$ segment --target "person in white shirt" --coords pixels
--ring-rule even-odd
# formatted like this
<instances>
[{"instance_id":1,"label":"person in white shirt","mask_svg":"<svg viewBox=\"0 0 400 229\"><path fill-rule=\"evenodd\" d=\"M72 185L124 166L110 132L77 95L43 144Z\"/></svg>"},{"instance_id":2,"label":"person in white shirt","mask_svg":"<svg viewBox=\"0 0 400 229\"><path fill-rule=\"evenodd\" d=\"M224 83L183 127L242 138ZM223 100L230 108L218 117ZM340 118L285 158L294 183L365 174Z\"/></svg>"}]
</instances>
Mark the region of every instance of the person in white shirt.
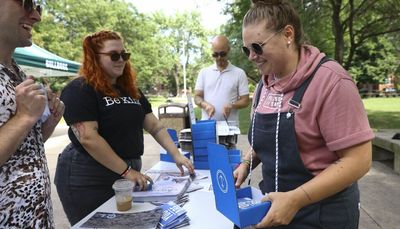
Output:
<instances>
[{"instance_id":1,"label":"person in white shirt","mask_svg":"<svg viewBox=\"0 0 400 229\"><path fill-rule=\"evenodd\" d=\"M219 121L227 120L234 125L239 126L238 108L239 109L247 107L249 103L249 94L248 81L245 72L241 69L231 64L228 59L230 48L228 39L222 35L218 35L211 41L213 54L212 55L216 63L201 70L198 76L195 87L195 96L194 100L196 105L202 109L202 120L213 119Z\"/></svg>"}]
</instances>

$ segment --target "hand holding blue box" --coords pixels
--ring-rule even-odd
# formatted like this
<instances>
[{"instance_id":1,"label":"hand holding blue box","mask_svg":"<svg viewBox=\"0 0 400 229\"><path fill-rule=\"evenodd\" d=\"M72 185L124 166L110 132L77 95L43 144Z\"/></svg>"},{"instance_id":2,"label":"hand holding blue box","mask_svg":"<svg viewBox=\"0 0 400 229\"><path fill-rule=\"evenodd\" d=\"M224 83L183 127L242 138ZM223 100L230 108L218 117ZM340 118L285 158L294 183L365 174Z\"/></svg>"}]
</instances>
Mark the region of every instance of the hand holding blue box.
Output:
<instances>
[{"instance_id":1,"label":"hand holding blue box","mask_svg":"<svg viewBox=\"0 0 400 229\"><path fill-rule=\"evenodd\" d=\"M210 143L208 145L210 171L217 210L234 223L238 227L242 228L259 223L267 213L271 205L271 202L261 202L262 195L261 191L253 187L247 187L236 190L234 183L233 172L229 159L228 150L223 146L218 144Z\"/></svg>"}]
</instances>

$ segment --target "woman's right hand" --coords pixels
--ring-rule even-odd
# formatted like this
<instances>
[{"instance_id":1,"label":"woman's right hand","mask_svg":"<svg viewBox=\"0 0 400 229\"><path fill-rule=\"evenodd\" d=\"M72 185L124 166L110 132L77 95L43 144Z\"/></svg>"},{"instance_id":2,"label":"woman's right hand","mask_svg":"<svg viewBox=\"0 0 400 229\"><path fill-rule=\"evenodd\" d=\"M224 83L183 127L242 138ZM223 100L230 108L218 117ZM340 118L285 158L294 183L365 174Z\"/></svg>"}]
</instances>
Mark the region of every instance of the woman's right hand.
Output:
<instances>
[{"instance_id":1,"label":"woman's right hand","mask_svg":"<svg viewBox=\"0 0 400 229\"><path fill-rule=\"evenodd\" d=\"M125 177L127 179L128 179L134 183L135 183L135 187L137 185L141 186L139 190L143 191L147 190L147 181L148 181L152 182L152 179L148 176L137 171L131 169Z\"/></svg>"},{"instance_id":2,"label":"woman's right hand","mask_svg":"<svg viewBox=\"0 0 400 229\"><path fill-rule=\"evenodd\" d=\"M238 167L234 170L233 174L235 182L235 186L236 188L240 188L241 184L245 181L248 175L249 171L249 165L246 163L240 163Z\"/></svg>"}]
</instances>

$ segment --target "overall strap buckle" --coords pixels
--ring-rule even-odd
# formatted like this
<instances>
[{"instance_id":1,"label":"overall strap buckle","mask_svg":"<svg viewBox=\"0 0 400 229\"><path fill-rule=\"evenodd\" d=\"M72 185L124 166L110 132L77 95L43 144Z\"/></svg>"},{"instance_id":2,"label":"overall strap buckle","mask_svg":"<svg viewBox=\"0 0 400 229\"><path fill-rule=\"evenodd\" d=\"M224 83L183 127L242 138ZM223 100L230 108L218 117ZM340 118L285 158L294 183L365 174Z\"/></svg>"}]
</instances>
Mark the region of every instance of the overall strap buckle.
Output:
<instances>
[{"instance_id":1,"label":"overall strap buckle","mask_svg":"<svg viewBox=\"0 0 400 229\"><path fill-rule=\"evenodd\" d=\"M299 109L301 107L301 103L298 102L292 99L291 99L288 104L290 105L288 106L291 106L297 109Z\"/></svg>"}]
</instances>

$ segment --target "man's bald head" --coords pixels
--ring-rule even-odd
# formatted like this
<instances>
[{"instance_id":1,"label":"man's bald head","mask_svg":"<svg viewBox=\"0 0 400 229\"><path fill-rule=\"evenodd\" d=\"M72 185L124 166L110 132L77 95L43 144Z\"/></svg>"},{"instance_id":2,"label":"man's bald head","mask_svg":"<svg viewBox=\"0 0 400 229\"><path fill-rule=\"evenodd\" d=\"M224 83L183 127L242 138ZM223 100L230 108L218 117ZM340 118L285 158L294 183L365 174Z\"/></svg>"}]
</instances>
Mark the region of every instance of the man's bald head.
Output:
<instances>
[{"instance_id":1,"label":"man's bald head","mask_svg":"<svg viewBox=\"0 0 400 229\"><path fill-rule=\"evenodd\" d=\"M211 41L213 51L217 50L229 52L230 48L229 41L226 36L222 35L217 35L217 36L213 38L212 43Z\"/></svg>"},{"instance_id":2,"label":"man's bald head","mask_svg":"<svg viewBox=\"0 0 400 229\"><path fill-rule=\"evenodd\" d=\"M230 50L229 40L224 36L223 35L219 35L215 37L214 37L211 43L212 45L212 50L213 54L212 54L215 60L216 64L221 71L225 69L228 65L228 54Z\"/></svg>"}]
</instances>

